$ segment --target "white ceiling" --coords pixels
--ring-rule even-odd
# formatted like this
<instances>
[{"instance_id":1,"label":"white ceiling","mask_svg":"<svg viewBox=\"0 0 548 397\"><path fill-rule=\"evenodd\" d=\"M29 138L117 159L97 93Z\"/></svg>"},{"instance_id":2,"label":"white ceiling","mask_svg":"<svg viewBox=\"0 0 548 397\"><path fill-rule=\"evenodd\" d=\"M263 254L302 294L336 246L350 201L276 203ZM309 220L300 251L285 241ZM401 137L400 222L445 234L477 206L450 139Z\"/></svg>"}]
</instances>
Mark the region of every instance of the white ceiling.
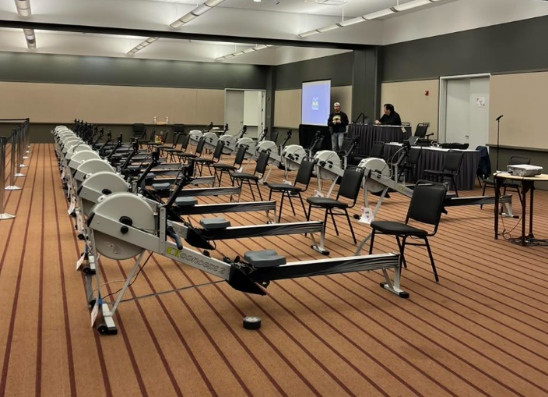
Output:
<instances>
[{"instance_id":1,"label":"white ceiling","mask_svg":"<svg viewBox=\"0 0 548 397\"><path fill-rule=\"evenodd\" d=\"M281 0L277 6L274 0L263 0L259 3L249 0L228 0L181 28L173 29L168 25L193 9L204 1L176 0L31 0L32 17L24 18L17 14L14 0L1 0L0 5L0 19L51 23L184 32L202 34L254 38L260 43L261 38L317 42L381 45L411 40L529 18L548 14L548 2L537 0L443 0L413 12L401 12L383 20L370 21L301 39L296 34L342 21L343 12L346 19L398 5L398 0L348 0L346 4L338 6L316 4L316 0ZM143 41L142 37L36 31L37 49L31 51L40 53L126 57L128 51ZM132 56L136 58L186 60L213 62L217 57L250 47L248 45L168 39L161 39ZM342 52L341 50L294 47L271 47L222 62L274 65L325 56ZM0 51L28 52L21 29L0 29ZM327 0L333 2L342 2L347 0ZM412 0L399 0L401 4Z\"/></svg>"}]
</instances>

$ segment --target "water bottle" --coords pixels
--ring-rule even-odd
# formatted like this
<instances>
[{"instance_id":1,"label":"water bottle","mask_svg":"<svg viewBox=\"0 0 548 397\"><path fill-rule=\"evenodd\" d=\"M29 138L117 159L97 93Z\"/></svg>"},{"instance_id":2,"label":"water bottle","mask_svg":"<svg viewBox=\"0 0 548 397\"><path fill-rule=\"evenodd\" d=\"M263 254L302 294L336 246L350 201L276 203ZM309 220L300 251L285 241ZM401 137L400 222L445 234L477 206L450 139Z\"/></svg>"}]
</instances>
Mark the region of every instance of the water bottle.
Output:
<instances>
[{"instance_id":1,"label":"water bottle","mask_svg":"<svg viewBox=\"0 0 548 397\"><path fill-rule=\"evenodd\" d=\"M157 123L157 118L155 115L153 119L153 124L156 125Z\"/></svg>"}]
</instances>

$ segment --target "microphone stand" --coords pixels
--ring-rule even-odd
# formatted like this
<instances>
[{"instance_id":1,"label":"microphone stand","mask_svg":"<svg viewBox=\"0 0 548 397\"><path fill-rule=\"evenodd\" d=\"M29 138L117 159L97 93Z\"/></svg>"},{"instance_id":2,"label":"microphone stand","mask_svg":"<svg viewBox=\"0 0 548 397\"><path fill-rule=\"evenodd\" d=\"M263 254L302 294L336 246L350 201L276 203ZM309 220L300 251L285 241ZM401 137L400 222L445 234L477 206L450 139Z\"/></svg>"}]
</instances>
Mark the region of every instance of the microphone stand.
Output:
<instances>
[{"instance_id":1,"label":"microphone stand","mask_svg":"<svg viewBox=\"0 0 548 397\"><path fill-rule=\"evenodd\" d=\"M497 120L498 125L497 128L497 153L496 168L497 173L499 170L499 151L500 133L500 118L501 120L500 116Z\"/></svg>"}]
</instances>

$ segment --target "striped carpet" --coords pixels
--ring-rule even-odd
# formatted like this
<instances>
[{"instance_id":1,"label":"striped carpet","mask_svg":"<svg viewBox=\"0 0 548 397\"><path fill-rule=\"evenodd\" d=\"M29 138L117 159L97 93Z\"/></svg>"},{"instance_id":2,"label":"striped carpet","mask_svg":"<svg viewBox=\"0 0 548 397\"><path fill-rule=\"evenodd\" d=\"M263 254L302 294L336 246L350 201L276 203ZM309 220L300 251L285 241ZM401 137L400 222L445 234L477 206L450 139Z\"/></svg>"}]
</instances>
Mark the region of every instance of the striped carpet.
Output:
<instances>
[{"instance_id":1,"label":"striped carpet","mask_svg":"<svg viewBox=\"0 0 548 397\"><path fill-rule=\"evenodd\" d=\"M548 281L548 247L519 247L503 240L493 240L492 210L475 207L453 208L443 219L437 236L431 240L441 282L436 285L424 249L410 246L407 256L409 269L403 272L402 288L410 293L410 300L401 299L378 287L383 275L375 272L273 282L266 297L244 295L223 283L123 304L116 316L119 335L104 337L91 329L82 274L73 270L82 246L74 234L72 220L68 217L52 145L34 145L25 178L16 179L24 190L6 194L7 212L18 214L14 221L0 221L0 359L0 396L253 396L346 396L548 396L548 310L544 282ZM128 293L128 297L207 282L213 277L154 255ZM322 257L309 248L310 241L303 236L234 240L218 244L217 258L222 254L233 257L249 250L273 248L292 261ZM338 238L329 224L326 245L332 256L350 256L354 251L349 230L340 218ZM107 280L106 293L116 291L132 263L103 260L102 267ZM410 200L396 194L383 204L378 218L403 221ZM535 233L548 239L548 192L536 192ZM234 226L263 222L263 214L251 213L229 216ZM242 328L242 316L259 315L264 322L261 331L247 331ZM376 253L396 251L395 240L380 236L375 243ZM302 209L296 205L296 217L287 205L284 212L284 221L304 220ZM368 226L355 224L359 239L368 235ZM270 181L282 181L281 171L274 172ZM504 220L508 231L517 224L515 220ZM245 188L242 200L251 200L249 189ZM220 202L220 198L203 198L204 203ZM319 211L312 217L322 219Z\"/></svg>"}]
</instances>

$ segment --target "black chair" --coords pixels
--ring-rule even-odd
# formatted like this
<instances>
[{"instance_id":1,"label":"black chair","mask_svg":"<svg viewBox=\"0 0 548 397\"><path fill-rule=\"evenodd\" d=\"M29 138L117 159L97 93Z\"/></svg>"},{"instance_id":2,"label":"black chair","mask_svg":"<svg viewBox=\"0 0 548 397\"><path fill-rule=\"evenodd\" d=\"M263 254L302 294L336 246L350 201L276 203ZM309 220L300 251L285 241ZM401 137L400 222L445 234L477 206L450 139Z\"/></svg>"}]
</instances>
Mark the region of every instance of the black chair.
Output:
<instances>
[{"instance_id":1,"label":"black chair","mask_svg":"<svg viewBox=\"0 0 548 397\"><path fill-rule=\"evenodd\" d=\"M403 265L407 268L404 252L406 245L423 246L427 247L429 257L436 282L440 281L439 280L434 260L428 239L436 234L444 206L447 190L444 184L421 181L415 186L405 222L405 223L386 221L373 221L371 224L372 231L369 254L373 253L374 240L376 234L382 234L395 236L400 252ZM424 224L433 226L433 231L429 232L426 230L409 225L410 220ZM423 243L412 243L406 242L408 238L425 241Z\"/></svg>"},{"instance_id":2,"label":"black chair","mask_svg":"<svg viewBox=\"0 0 548 397\"><path fill-rule=\"evenodd\" d=\"M173 133L177 133L182 134L185 132L185 125L183 124L174 124L172 129L173 131Z\"/></svg>"},{"instance_id":3,"label":"black chair","mask_svg":"<svg viewBox=\"0 0 548 397\"><path fill-rule=\"evenodd\" d=\"M233 181L238 181L241 188L243 185L244 181L247 181L254 201L255 198L251 183L253 181L259 193L260 200L263 200L259 184L260 179L264 174L267 168L270 155L268 152L262 152L259 156L253 174L240 172L232 172L231 175Z\"/></svg>"},{"instance_id":4,"label":"black chair","mask_svg":"<svg viewBox=\"0 0 548 397\"><path fill-rule=\"evenodd\" d=\"M384 143L382 142L377 142L373 143L369 156L369 157L378 158L382 158L383 151L384 147Z\"/></svg>"},{"instance_id":5,"label":"black chair","mask_svg":"<svg viewBox=\"0 0 548 397\"><path fill-rule=\"evenodd\" d=\"M173 135L173 142L171 146L165 145L161 147L160 148L161 152L163 153L167 153L167 155L170 159L170 161L174 161L175 155L178 153L182 153L183 151L182 150L177 148L179 141L181 137L185 138L184 137L182 132L174 132Z\"/></svg>"},{"instance_id":6,"label":"black chair","mask_svg":"<svg viewBox=\"0 0 548 397\"><path fill-rule=\"evenodd\" d=\"M419 162L422 155L422 148L418 147L414 147L410 149L410 150L404 162L400 167L398 171L398 180L400 180L402 175L405 175L405 179L408 180L409 178L409 174L411 174L413 178L413 183L417 183L417 167Z\"/></svg>"},{"instance_id":7,"label":"black chair","mask_svg":"<svg viewBox=\"0 0 548 397\"><path fill-rule=\"evenodd\" d=\"M414 136L421 138L424 138L426 135L427 131L429 127L429 123L419 123L416 128Z\"/></svg>"},{"instance_id":8,"label":"black chair","mask_svg":"<svg viewBox=\"0 0 548 397\"><path fill-rule=\"evenodd\" d=\"M238 170L242 166L245 156L247 149L248 148L244 145L239 146L236 154L235 159L233 164L217 163L213 164L214 173L217 178L219 182L219 186L221 186L222 178L224 173L228 173L231 177L232 185L234 185L234 181L231 176L230 172Z\"/></svg>"},{"instance_id":9,"label":"black chair","mask_svg":"<svg viewBox=\"0 0 548 397\"><path fill-rule=\"evenodd\" d=\"M214 151L211 158L198 158L194 159L195 166L199 167L199 172L201 176L204 165L207 166L211 176L215 174L211 171L211 166L219 162L222 156L224 147L224 141L218 140ZM203 139L205 138L200 138Z\"/></svg>"},{"instance_id":10,"label":"black chair","mask_svg":"<svg viewBox=\"0 0 548 397\"><path fill-rule=\"evenodd\" d=\"M346 169L344 172L336 199L320 197L309 197L307 200L309 207L307 215L307 220L310 220L311 212L312 208L318 208L325 209L324 226L324 233L326 227L328 214L330 214L332 219L337 236L339 235L335 220L334 215L340 216L345 215L355 244L357 243L353 228L347 210L355 206L360 190L363 178L363 173L360 171L350 169ZM349 200L353 203L351 205L345 202L340 201L339 198L344 198ZM344 213L334 213L332 209L339 209L344 211Z\"/></svg>"},{"instance_id":11,"label":"black chair","mask_svg":"<svg viewBox=\"0 0 548 397\"><path fill-rule=\"evenodd\" d=\"M462 163L464 156L464 152L455 150L449 150L445 156L443 165L441 170L425 170L424 173L425 177L430 177L435 178L435 182L444 182L445 178L449 178L454 188L456 196L458 197L458 190L456 182L456 177L458 176Z\"/></svg>"},{"instance_id":12,"label":"black chair","mask_svg":"<svg viewBox=\"0 0 548 397\"><path fill-rule=\"evenodd\" d=\"M147 127L142 123L135 123L132 128L133 130L133 137L138 139L141 141L146 141L147 129Z\"/></svg>"},{"instance_id":13,"label":"black chair","mask_svg":"<svg viewBox=\"0 0 548 397\"><path fill-rule=\"evenodd\" d=\"M194 153L187 153L186 151L182 153L178 153L178 155L179 159L182 163L190 158L195 159L201 156L202 153L205 145L205 138L201 137L198 142L195 149ZM186 143L185 151L188 147L188 143L191 136L187 135L188 139Z\"/></svg>"},{"instance_id":14,"label":"black chair","mask_svg":"<svg viewBox=\"0 0 548 397\"><path fill-rule=\"evenodd\" d=\"M308 188L314 169L314 162L303 160L301 163L293 185L289 185L284 183L268 183L267 186L270 190L269 197L269 201L271 200L273 191L282 193L279 213L278 218L278 222L280 222L283 209L284 198L286 195L289 200L294 215L296 215L291 196L294 195L298 195L305 215L307 214L301 193L305 192ZM305 185L303 187L297 185Z\"/></svg>"}]
</instances>

